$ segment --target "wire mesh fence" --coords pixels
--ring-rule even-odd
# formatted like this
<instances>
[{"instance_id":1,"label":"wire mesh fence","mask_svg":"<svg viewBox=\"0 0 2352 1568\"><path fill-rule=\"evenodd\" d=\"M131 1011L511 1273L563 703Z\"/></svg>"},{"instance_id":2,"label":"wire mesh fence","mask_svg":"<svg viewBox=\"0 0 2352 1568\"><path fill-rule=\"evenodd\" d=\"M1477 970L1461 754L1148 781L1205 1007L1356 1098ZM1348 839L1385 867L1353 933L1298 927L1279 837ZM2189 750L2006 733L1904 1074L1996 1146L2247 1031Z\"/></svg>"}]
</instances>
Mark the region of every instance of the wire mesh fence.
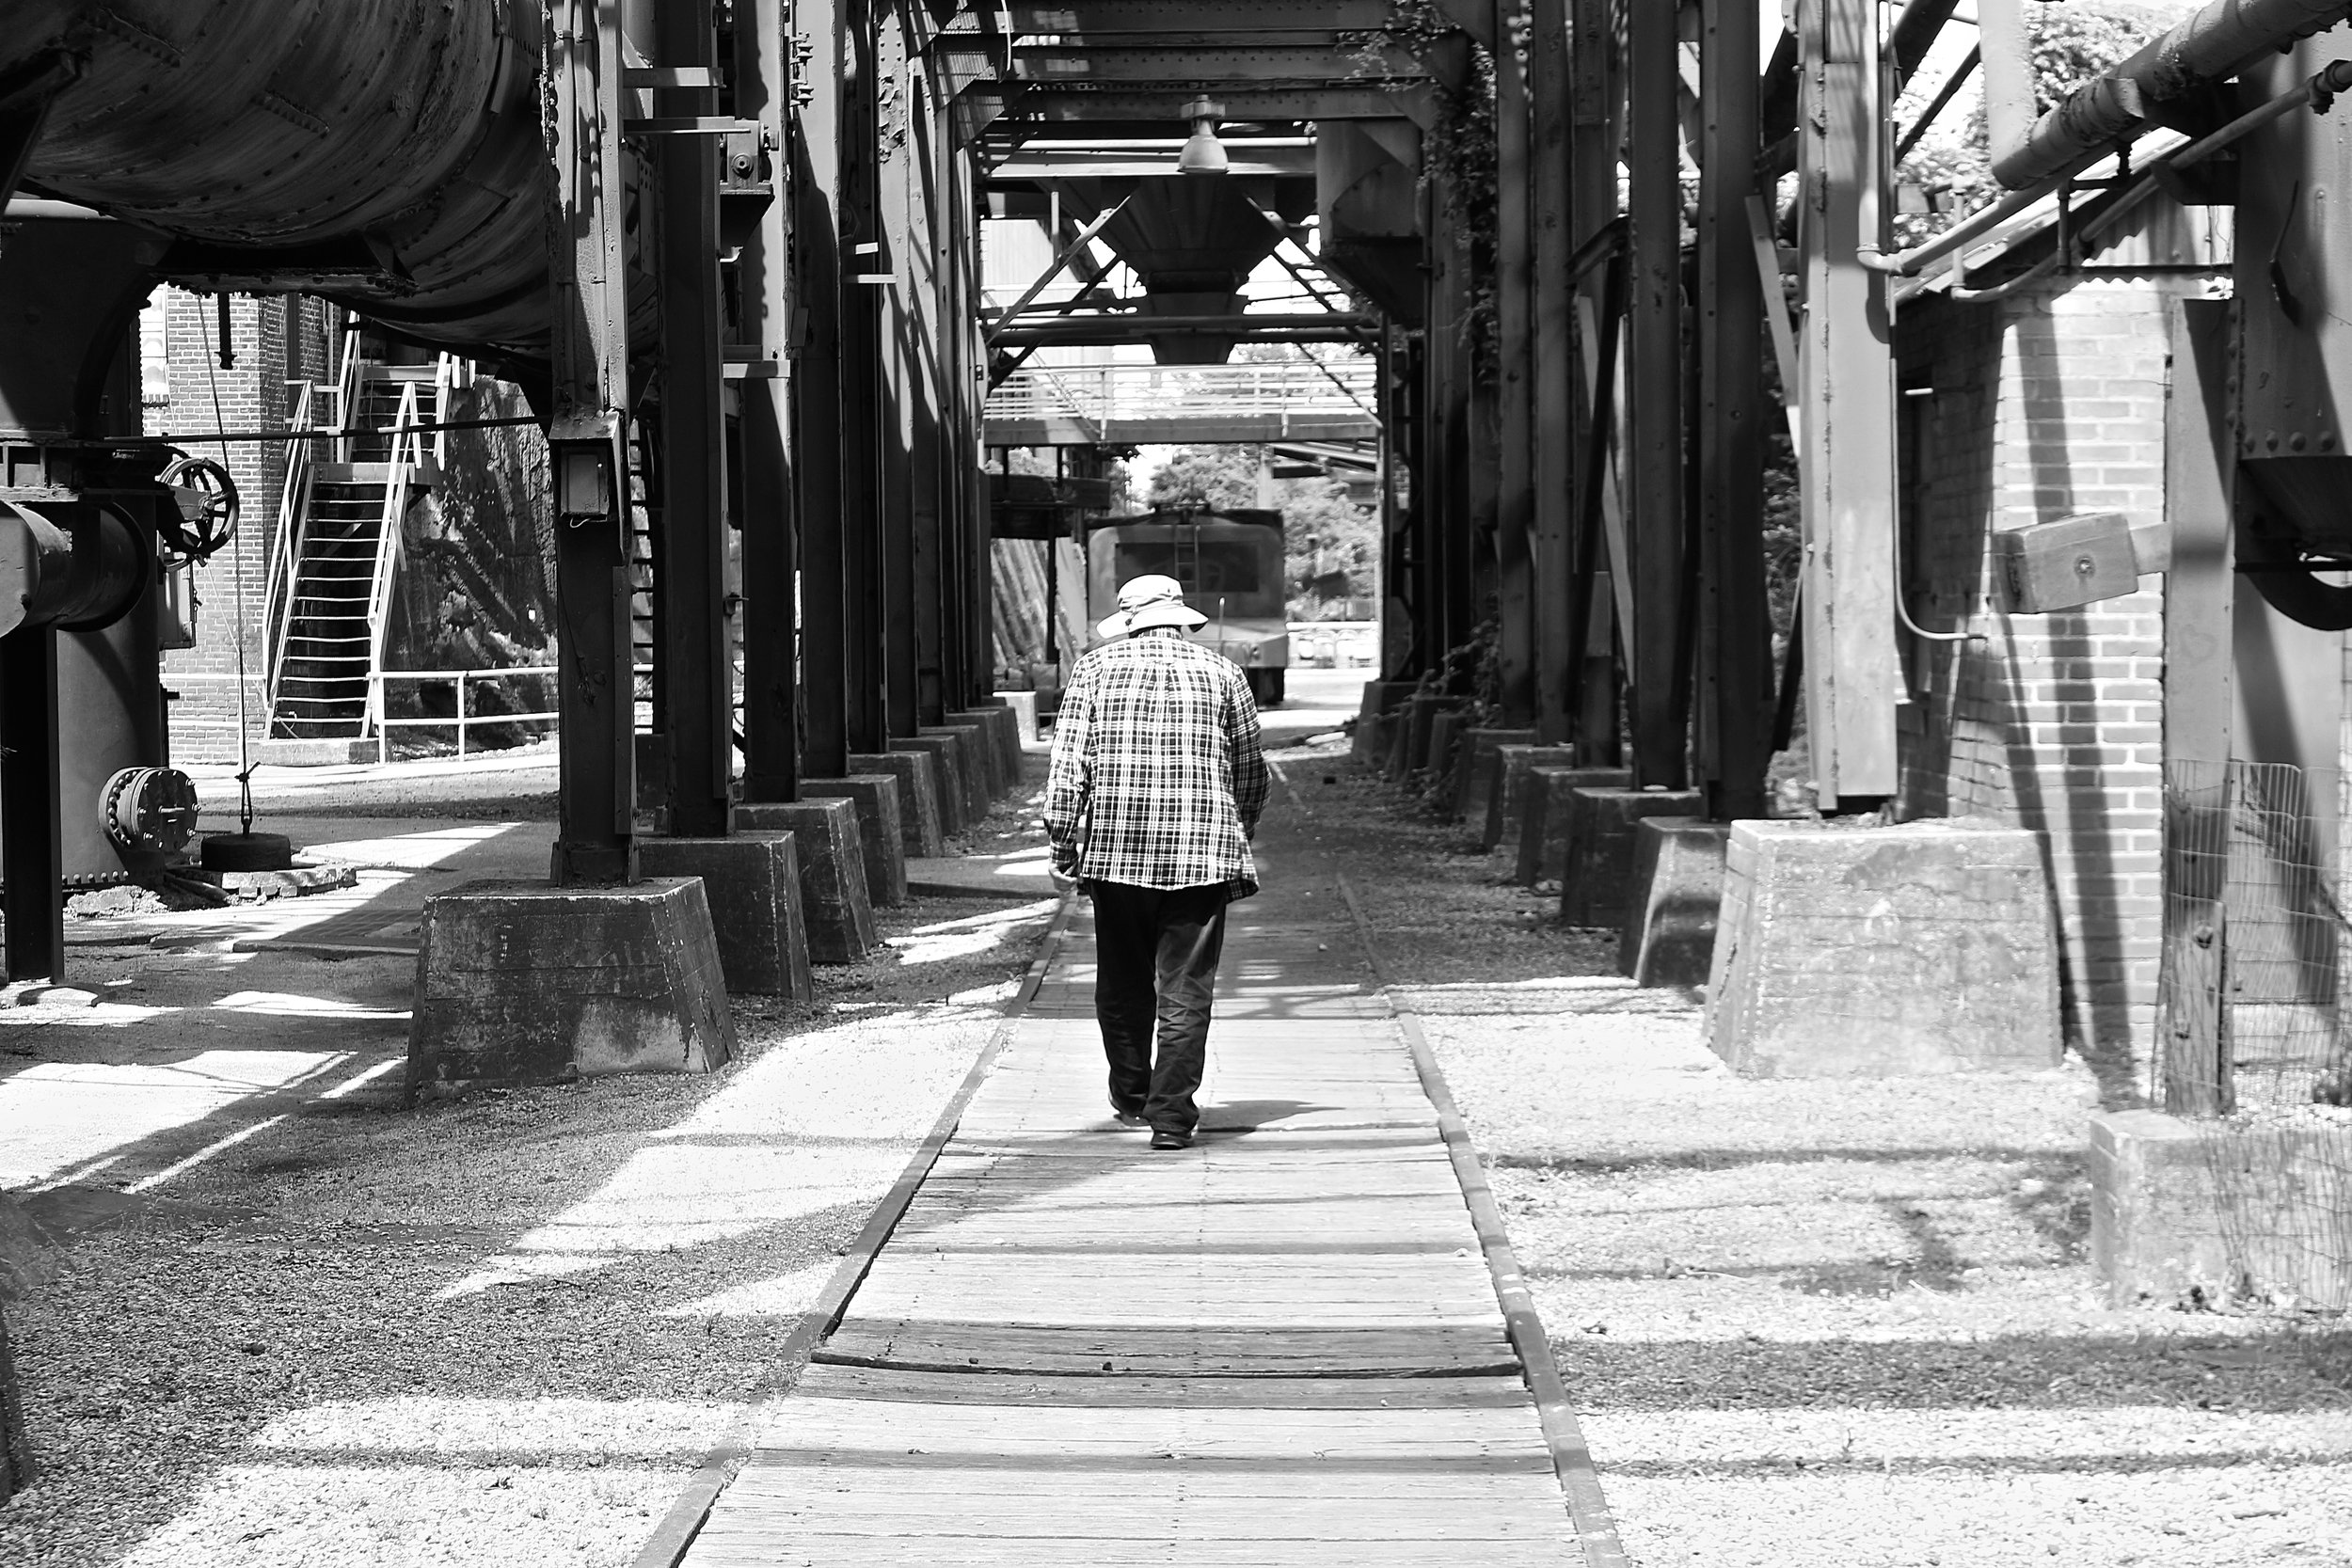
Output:
<instances>
[{"instance_id":1,"label":"wire mesh fence","mask_svg":"<svg viewBox=\"0 0 2352 1568\"><path fill-rule=\"evenodd\" d=\"M2151 1098L2171 1112L2211 1122L2202 1148L2230 1277L2216 1284L2231 1297L2340 1308L2352 1304L2352 842L2345 830L2352 814L2343 774L2280 764L2174 764L2167 766L2162 1010Z\"/></svg>"}]
</instances>

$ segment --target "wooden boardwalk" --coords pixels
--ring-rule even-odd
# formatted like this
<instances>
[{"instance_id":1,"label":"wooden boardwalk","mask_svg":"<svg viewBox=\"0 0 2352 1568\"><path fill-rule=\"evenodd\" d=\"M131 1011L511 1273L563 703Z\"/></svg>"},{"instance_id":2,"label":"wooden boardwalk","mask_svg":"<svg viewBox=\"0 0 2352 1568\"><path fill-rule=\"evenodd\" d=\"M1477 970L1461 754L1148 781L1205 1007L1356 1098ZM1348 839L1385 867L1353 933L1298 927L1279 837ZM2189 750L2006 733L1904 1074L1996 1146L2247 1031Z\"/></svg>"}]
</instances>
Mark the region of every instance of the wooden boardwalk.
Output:
<instances>
[{"instance_id":1,"label":"wooden boardwalk","mask_svg":"<svg viewBox=\"0 0 2352 1568\"><path fill-rule=\"evenodd\" d=\"M1338 897L1307 904L1292 896L1236 906L1212 1040L1201 1139L1186 1152L1156 1152L1109 1117L1091 1006L1090 929L1082 914L891 1238L790 1394L769 1404L751 1456L713 1509L684 1561L698 1568L894 1564L1127 1564L1570 1565L1585 1560L1438 1119L1394 1017L1370 985Z\"/></svg>"}]
</instances>

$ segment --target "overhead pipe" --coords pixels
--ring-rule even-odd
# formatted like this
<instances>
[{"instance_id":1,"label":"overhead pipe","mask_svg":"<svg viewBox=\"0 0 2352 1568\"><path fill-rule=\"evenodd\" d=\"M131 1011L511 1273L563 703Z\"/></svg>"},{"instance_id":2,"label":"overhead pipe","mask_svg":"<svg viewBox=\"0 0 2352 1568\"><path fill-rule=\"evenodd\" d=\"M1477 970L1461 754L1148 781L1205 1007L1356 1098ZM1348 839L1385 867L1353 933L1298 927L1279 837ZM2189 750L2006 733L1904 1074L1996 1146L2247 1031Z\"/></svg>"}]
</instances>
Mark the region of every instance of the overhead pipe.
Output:
<instances>
[{"instance_id":1,"label":"overhead pipe","mask_svg":"<svg viewBox=\"0 0 2352 1568\"><path fill-rule=\"evenodd\" d=\"M2083 245L2098 238L2155 194L2162 177L2197 165L2251 133L2308 104L2316 112L2328 112L2338 95L2352 90L2352 59L2332 61L2303 83L2270 99L2216 131L2141 166L2140 176L2074 233L2071 244ZM1983 302L2004 298L2056 270L2064 262L2066 252L2055 252L2018 277L1983 290L1952 289L1950 297L1961 302Z\"/></svg>"},{"instance_id":2,"label":"overhead pipe","mask_svg":"<svg viewBox=\"0 0 2352 1568\"><path fill-rule=\"evenodd\" d=\"M1980 64L1990 154L1995 166L2022 151L2028 144L2041 112L2031 55L2031 43L2024 19L2022 0L1979 0L1978 8Z\"/></svg>"},{"instance_id":3,"label":"overhead pipe","mask_svg":"<svg viewBox=\"0 0 2352 1568\"><path fill-rule=\"evenodd\" d=\"M2005 147L1998 126L1994 127L1994 175L2002 185L2014 189L2034 185L2137 135L2154 120L2158 106L2187 97L2205 85L2228 80L2263 55L2341 22L2352 8L2344 0L2215 0L2080 89L2037 120L2014 144ZM1979 11L1985 35L1989 100L1993 88L1994 14L2015 8L2018 0L1983 0Z\"/></svg>"}]
</instances>

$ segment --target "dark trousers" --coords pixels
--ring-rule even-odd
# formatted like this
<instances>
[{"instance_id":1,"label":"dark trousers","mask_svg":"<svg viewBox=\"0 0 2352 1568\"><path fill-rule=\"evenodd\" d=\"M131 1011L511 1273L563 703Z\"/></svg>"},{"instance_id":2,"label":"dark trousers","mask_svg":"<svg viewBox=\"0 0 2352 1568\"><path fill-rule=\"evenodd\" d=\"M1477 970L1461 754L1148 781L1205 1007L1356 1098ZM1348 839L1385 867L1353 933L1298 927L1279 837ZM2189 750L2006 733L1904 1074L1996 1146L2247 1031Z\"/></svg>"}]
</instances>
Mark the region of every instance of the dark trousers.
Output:
<instances>
[{"instance_id":1,"label":"dark trousers","mask_svg":"<svg viewBox=\"0 0 2352 1568\"><path fill-rule=\"evenodd\" d=\"M1113 1106L1121 1113L1142 1115L1155 1130L1190 1133L1200 1118L1194 1097L1200 1084L1230 895L1225 883L1165 890L1096 880L1088 884L1095 911L1097 944L1096 1011L1109 1069L1109 1092Z\"/></svg>"}]
</instances>

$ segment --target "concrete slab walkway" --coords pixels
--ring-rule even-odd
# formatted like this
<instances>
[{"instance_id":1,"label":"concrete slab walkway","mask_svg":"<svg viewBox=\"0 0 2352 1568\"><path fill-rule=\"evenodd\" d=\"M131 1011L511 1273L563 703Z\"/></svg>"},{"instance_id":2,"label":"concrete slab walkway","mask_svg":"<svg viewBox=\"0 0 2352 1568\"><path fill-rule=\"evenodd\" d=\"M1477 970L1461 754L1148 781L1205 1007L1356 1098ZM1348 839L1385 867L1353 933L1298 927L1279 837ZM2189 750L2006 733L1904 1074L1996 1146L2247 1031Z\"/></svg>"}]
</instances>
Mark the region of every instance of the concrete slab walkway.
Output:
<instances>
[{"instance_id":1,"label":"concrete slab walkway","mask_svg":"<svg viewBox=\"0 0 2352 1568\"><path fill-rule=\"evenodd\" d=\"M1371 977L1340 891L1292 825L1265 868L1269 894L1234 909L1197 1146L1158 1153L1110 1118L1093 1023L1090 928L1082 910L995 1064L843 1314L789 1394L769 1404L750 1455L683 1559L695 1568L785 1564L1571 1564L1584 1558L1459 1180L1405 1035Z\"/></svg>"}]
</instances>

